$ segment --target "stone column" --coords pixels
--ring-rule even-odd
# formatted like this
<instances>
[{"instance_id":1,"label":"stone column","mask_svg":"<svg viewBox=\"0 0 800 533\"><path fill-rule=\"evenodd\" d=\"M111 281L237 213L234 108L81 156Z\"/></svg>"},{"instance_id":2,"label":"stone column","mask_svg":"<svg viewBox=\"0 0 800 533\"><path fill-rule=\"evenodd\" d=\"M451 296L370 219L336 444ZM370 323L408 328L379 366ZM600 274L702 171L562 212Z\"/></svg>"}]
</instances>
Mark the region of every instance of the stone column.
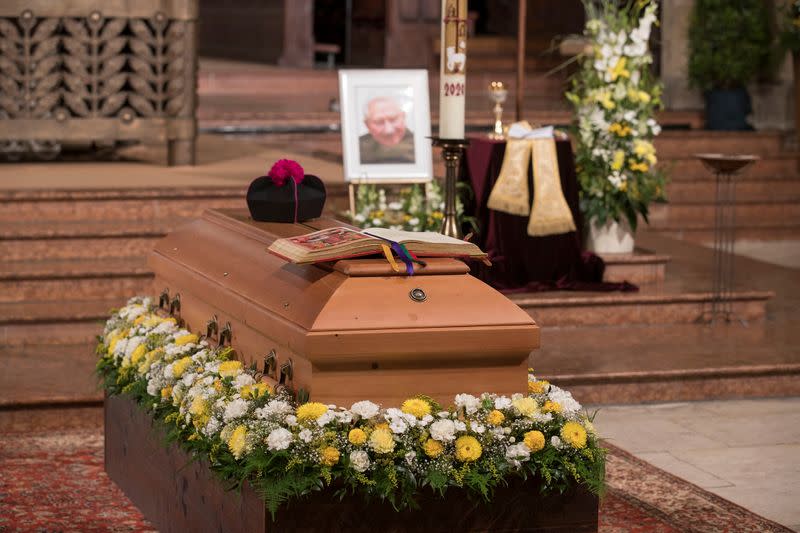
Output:
<instances>
[{"instance_id":1,"label":"stone column","mask_svg":"<svg viewBox=\"0 0 800 533\"><path fill-rule=\"evenodd\" d=\"M313 0L284 0L284 28L283 51L278 63L283 66L302 68L309 68L313 67L314 54L313 50L314 42L313 24L314 20Z\"/></svg>"},{"instance_id":2,"label":"stone column","mask_svg":"<svg viewBox=\"0 0 800 533\"><path fill-rule=\"evenodd\" d=\"M689 53L688 36L689 26L694 0L663 0L661 8L661 37L662 41L661 54L661 78L664 85L664 91L663 98L666 110L692 110L703 109L704 105L699 92L688 87L688 57Z\"/></svg>"}]
</instances>

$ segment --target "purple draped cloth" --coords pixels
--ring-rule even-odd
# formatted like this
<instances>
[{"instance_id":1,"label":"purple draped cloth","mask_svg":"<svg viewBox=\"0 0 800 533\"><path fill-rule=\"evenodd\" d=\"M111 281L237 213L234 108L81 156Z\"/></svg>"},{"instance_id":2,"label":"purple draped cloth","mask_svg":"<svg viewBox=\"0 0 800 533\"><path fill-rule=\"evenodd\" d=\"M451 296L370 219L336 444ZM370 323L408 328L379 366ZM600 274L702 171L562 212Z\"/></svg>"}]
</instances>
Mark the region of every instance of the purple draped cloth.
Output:
<instances>
[{"instance_id":1,"label":"purple draped cloth","mask_svg":"<svg viewBox=\"0 0 800 533\"><path fill-rule=\"evenodd\" d=\"M487 252L492 263L491 267L475 261L471 266L473 275L502 292L528 292L554 290L621 291L636 291L637 287L629 283L602 283L605 265L599 256L581 250L581 239L583 222L579 207L578 186L570 140L557 140L557 155L562 189L576 225L577 231L552 236L532 237L527 234L528 216L517 216L489 209L486 202L499 174L507 143L480 137L471 137L462 168L461 179L470 183L474 192L474 204L466 212L472 212L477 219L481 234L473 241ZM533 195L532 167L528 165L528 194Z\"/></svg>"}]
</instances>

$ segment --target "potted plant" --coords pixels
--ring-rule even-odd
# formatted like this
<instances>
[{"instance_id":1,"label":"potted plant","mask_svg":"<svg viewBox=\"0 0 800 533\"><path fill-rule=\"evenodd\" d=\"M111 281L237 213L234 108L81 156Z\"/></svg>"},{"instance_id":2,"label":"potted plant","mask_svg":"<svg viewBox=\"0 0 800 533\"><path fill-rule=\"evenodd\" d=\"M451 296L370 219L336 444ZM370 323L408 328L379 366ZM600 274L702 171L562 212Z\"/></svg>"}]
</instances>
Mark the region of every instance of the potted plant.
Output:
<instances>
[{"instance_id":1,"label":"potted plant","mask_svg":"<svg viewBox=\"0 0 800 533\"><path fill-rule=\"evenodd\" d=\"M704 92L706 104L706 118L707 128L713 130L743 130L752 129L745 118L751 111L750 97L746 85L756 79L770 61L770 47L771 43L768 8L763 0L696 0L689 29L689 80L691 86Z\"/></svg>"},{"instance_id":2,"label":"potted plant","mask_svg":"<svg viewBox=\"0 0 800 533\"><path fill-rule=\"evenodd\" d=\"M647 221L649 203L664 199L664 175L654 168L657 161L653 139L661 130L655 119L655 111L661 107L661 85L651 72L652 56L649 47L651 29L656 20L657 4L649 1L629 2L623 5L607 0L584 0L587 21L584 34L591 47L579 59L579 68L572 80L572 89L566 94L576 110L576 168L580 189L580 205L588 224L587 249L599 253L632 253L634 245L634 235L639 215Z\"/></svg>"}]
</instances>

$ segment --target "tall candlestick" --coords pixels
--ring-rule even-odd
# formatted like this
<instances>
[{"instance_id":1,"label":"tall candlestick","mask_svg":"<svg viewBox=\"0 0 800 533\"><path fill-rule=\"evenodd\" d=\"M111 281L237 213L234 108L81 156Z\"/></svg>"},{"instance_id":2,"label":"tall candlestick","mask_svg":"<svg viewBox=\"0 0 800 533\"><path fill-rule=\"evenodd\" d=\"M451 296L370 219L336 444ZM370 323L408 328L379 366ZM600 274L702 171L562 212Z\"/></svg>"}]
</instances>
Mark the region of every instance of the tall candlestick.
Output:
<instances>
[{"instance_id":1,"label":"tall candlestick","mask_svg":"<svg viewBox=\"0 0 800 533\"><path fill-rule=\"evenodd\" d=\"M439 137L443 139L463 139L465 135L465 88L467 24L467 0L442 0L441 60L440 77L440 94Z\"/></svg>"}]
</instances>

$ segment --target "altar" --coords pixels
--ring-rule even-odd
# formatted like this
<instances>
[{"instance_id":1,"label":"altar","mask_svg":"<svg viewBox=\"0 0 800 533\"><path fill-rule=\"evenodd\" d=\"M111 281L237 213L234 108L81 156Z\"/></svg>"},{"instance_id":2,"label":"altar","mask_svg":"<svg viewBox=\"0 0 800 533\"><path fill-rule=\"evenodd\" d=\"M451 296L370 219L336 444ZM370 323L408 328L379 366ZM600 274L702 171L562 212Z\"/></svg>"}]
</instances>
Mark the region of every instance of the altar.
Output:
<instances>
[{"instance_id":1,"label":"altar","mask_svg":"<svg viewBox=\"0 0 800 533\"><path fill-rule=\"evenodd\" d=\"M476 243L487 252L492 263L491 267L475 262L472 266L472 275L505 293L563 289L574 290L635 290L634 286L627 284L603 283L603 261L598 256L582 251L583 220L579 205L579 192L571 143L568 138L556 140L557 158L562 190L577 231L545 236L529 236L527 232L528 218L497 211L487 207L488 198L498 178L506 149L506 141L490 139L484 136L473 136L466 151L460 179L471 185L474 195L469 210L476 218L480 229ZM528 191L534 191L532 167L528 166Z\"/></svg>"}]
</instances>

